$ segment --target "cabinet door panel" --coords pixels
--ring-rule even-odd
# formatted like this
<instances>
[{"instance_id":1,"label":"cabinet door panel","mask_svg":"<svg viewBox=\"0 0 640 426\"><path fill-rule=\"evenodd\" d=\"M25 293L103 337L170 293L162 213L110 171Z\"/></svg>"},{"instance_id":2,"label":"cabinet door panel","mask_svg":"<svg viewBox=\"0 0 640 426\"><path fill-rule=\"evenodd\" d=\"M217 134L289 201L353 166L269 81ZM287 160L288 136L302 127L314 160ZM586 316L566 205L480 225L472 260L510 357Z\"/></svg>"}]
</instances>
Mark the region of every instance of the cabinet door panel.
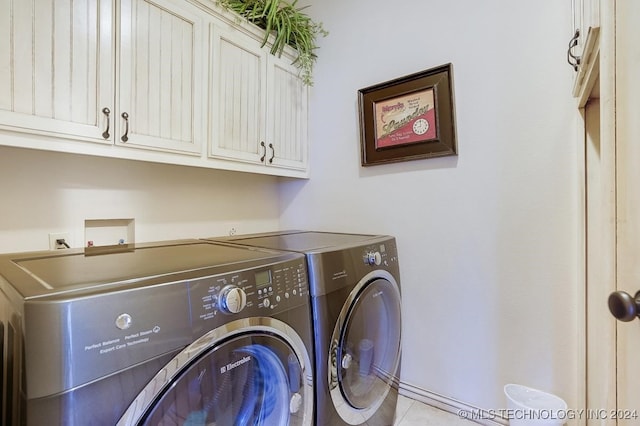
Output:
<instances>
[{"instance_id":1,"label":"cabinet door panel","mask_svg":"<svg viewBox=\"0 0 640 426\"><path fill-rule=\"evenodd\" d=\"M113 108L112 2L105 0L42 0L35 2L16 0L0 0L0 127L19 131L55 135L98 142L108 142L102 136L106 123L106 116L101 112L104 107Z\"/></svg>"},{"instance_id":2,"label":"cabinet door panel","mask_svg":"<svg viewBox=\"0 0 640 426\"><path fill-rule=\"evenodd\" d=\"M269 92L269 103L267 123L268 128L267 139L269 143L273 145L273 152L269 154L273 160L272 164L276 166L297 169L307 169L307 150L308 142L307 125L308 119L307 115L308 89L299 77L296 69L283 57L279 62L275 60L269 69L272 74L269 78L271 85Z\"/></svg>"},{"instance_id":3,"label":"cabinet door panel","mask_svg":"<svg viewBox=\"0 0 640 426\"><path fill-rule=\"evenodd\" d=\"M0 0L0 111L10 111L12 107L12 37L11 39L12 25L11 0Z\"/></svg>"},{"instance_id":4,"label":"cabinet door panel","mask_svg":"<svg viewBox=\"0 0 640 426\"><path fill-rule=\"evenodd\" d=\"M202 127L203 95L206 85L202 70L203 58L206 53L203 49L203 24L199 10L185 2L178 5L163 1L123 0L121 12L121 49L119 118L121 130L116 143L190 153L199 153L203 137ZM121 116L125 111L129 117L128 141L122 141L125 123Z\"/></svg>"},{"instance_id":5,"label":"cabinet door panel","mask_svg":"<svg viewBox=\"0 0 640 426\"><path fill-rule=\"evenodd\" d=\"M212 66L213 78L211 114L210 121L211 141L210 156L261 163L266 149L260 145L264 140L264 122L266 99L266 53L259 48L259 42L237 31L231 30L226 31L212 26L212 45L213 55Z\"/></svg>"},{"instance_id":6,"label":"cabinet door panel","mask_svg":"<svg viewBox=\"0 0 640 426\"><path fill-rule=\"evenodd\" d=\"M577 30L581 33L577 41L577 45L571 49L572 54L578 56L584 56L585 44L590 27L600 27L600 0L572 0L572 23L571 34Z\"/></svg>"}]
</instances>

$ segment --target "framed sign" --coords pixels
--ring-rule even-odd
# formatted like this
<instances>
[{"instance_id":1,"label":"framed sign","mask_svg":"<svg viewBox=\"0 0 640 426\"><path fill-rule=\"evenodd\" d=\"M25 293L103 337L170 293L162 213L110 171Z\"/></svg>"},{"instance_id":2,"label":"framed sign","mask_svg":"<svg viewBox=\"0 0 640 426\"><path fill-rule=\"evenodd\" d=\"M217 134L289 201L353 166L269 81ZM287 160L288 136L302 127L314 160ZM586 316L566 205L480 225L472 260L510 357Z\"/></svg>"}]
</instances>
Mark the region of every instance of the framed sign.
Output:
<instances>
[{"instance_id":1,"label":"framed sign","mask_svg":"<svg viewBox=\"0 0 640 426\"><path fill-rule=\"evenodd\" d=\"M457 155L452 72L452 64L441 66L382 83L359 90L359 99L361 142L361 162L363 166L444 156Z\"/></svg>"}]
</instances>

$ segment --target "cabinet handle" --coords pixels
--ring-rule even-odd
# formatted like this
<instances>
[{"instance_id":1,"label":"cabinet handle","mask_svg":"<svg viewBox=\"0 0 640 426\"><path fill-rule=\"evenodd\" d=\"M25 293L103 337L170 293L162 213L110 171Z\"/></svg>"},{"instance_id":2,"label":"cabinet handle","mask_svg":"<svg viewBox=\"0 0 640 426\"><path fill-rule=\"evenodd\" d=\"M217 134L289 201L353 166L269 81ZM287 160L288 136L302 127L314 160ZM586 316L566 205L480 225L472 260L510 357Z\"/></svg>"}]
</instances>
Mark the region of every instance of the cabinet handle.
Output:
<instances>
[{"instance_id":1,"label":"cabinet handle","mask_svg":"<svg viewBox=\"0 0 640 426\"><path fill-rule=\"evenodd\" d=\"M264 162L265 161L266 153L266 147L264 141L262 141L261 140L260 145L263 149L263 153L260 159L260 162Z\"/></svg>"},{"instance_id":2,"label":"cabinet handle","mask_svg":"<svg viewBox=\"0 0 640 426\"><path fill-rule=\"evenodd\" d=\"M272 164L275 156L275 150L273 144L270 143L269 146L272 152L272 154L269 160L269 163Z\"/></svg>"},{"instance_id":3,"label":"cabinet handle","mask_svg":"<svg viewBox=\"0 0 640 426\"><path fill-rule=\"evenodd\" d=\"M106 107L102 109L102 113L107 116L107 125L106 130L102 133L102 137L106 140L107 139L109 139L110 135L109 131L110 127L110 112L111 112L109 108Z\"/></svg>"},{"instance_id":4,"label":"cabinet handle","mask_svg":"<svg viewBox=\"0 0 640 426\"><path fill-rule=\"evenodd\" d=\"M123 112L121 115L122 117L125 121L125 132L123 136L121 138L122 142L127 142L128 140L129 122L128 120L129 116L127 112Z\"/></svg>"},{"instance_id":5,"label":"cabinet handle","mask_svg":"<svg viewBox=\"0 0 640 426\"><path fill-rule=\"evenodd\" d=\"M572 53L572 49L578 45L578 41L580 34L580 30L577 28L573 37L570 41L567 53L567 60L569 64L573 67L576 72L578 71L578 67L581 62L581 57L577 56Z\"/></svg>"}]
</instances>

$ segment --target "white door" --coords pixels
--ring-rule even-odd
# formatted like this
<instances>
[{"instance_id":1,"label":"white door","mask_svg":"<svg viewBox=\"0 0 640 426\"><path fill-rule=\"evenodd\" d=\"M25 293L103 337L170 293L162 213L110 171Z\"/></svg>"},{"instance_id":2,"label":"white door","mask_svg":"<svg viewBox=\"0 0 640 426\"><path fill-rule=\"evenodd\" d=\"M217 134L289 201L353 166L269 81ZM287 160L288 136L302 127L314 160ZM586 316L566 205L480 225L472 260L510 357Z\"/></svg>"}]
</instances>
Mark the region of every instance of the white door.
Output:
<instances>
[{"instance_id":1,"label":"white door","mask_svg":"<svg viewBox=\"0 0 640 426\"><path fill-rule=\"evenodd\" d=\"M202 69L206 55L203 46L204 24L202 20L203 12L186 2L171 2L164 0L122 0L121 7L119 87L118 134L115 143L182 152L199 153L204 137L202 120L204 93L207 79Z\"/></svg>"},{"instance_id":2,"label":"white door","mask_svg":"<svg viewBox=\"0 0 640 426\"><path fill-rule=\"evenodd\" d=\"M640 296L636 302L635 295L640 289L640 115L640 47L640 2L625 1L613 3L602 3L600 50L595 67L600 73L584 111L585 126L586 286L586 409L579 424L596 425L640 426L640 364L637 359L640 352ZM611 314L624 321L616 321L606 310L607 305Z\"/></svg>"},{"instance_id":3,"label":"white door","mask_svg":"<svg viewBox=\"0 0 640 426\"><path fill-rule=\"evenodd\" d=\"M617 237L618 241L617 272L617 290L634 296L640 289L640 77L640 1L627 1L616 2L616 93L617 195ZM619 426L640 425L640 319L636 318L629 322L618 322L616 331L617 341L617 406L619 413L625 415L628 411L629 416L618 421Z\"/></svg>"},{"instance_id":4,"label":"white door","mask_svg":"<svg viewBox=\"0 0 640 426\"><path fill-rule=\"evenodd\" d=\"M106 143L113 143L113 39L112 18L113 2L109 0L45 0L41 1L3 0L0 4L0 127L12 130Z\"/></svg>"}]
</instances>

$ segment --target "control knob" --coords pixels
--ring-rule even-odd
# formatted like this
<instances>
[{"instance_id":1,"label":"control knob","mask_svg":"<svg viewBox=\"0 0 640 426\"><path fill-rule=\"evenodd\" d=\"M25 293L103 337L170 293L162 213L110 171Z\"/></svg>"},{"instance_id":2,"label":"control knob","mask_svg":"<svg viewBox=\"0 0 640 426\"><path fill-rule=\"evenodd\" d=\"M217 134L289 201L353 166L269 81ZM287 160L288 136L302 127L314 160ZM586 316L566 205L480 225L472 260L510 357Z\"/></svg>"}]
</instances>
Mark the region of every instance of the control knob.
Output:
<instances>
[{"instance_id":1,"label":"control knob","mask_svg":"<svg viewBox=\"0 0 640 426\"><path fill-rule=\"evenodd\" d=\"M219 304L220 309L224 312L233 314L238 313L243 310L246 305L246 293L240 288L234 285L228 285L223 288L220 293L218 298Z\"/></svg>"},{"instance_id":2,"label":"control knob","mask_svg":"<svg viewBox=\"0 0 640 426\"><path fill-rule=\"evenodd\" d=\"M378 265L382 264L382 257L380 253L381 252L376 252L372 251L366 253L364 259L364 263L371 266Z\"/></svg>"}]
</instances>

